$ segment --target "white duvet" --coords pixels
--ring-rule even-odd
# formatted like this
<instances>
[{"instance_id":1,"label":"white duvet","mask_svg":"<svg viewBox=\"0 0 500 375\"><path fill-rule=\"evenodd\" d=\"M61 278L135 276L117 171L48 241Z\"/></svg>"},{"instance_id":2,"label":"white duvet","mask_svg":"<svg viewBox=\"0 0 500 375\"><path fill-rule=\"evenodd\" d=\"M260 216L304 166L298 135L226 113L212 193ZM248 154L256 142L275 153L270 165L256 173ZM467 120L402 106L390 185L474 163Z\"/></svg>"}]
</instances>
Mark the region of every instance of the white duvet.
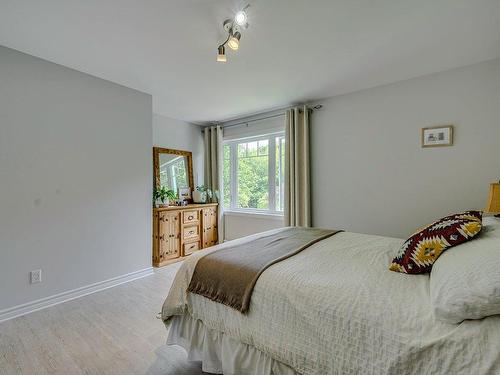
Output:
<instances>
[{"instance_id":1,"label":"white duvet","mask_svg":"<svg viewBox=\"0 0 500 375\"><path fill-rule=\"evenodd\" d=\"M392 238L343 232L322 241L296 255L269 268L261 275L254 289L248 314L244 315L230 308L186 291L197 261L202 256L219 248L255 239L261 234L226 243L190 256L180 268L163 307L162 316L165 321L173 315L189 314L192 318L201 320L206 327L219 331L246 344L253 346L304 375L321 374L473 374L500 373L500 315L454 325L435 321L430 304L428 275L407 275L389 271L387 267L403 241Z\"/></svg>"}]
</instances>

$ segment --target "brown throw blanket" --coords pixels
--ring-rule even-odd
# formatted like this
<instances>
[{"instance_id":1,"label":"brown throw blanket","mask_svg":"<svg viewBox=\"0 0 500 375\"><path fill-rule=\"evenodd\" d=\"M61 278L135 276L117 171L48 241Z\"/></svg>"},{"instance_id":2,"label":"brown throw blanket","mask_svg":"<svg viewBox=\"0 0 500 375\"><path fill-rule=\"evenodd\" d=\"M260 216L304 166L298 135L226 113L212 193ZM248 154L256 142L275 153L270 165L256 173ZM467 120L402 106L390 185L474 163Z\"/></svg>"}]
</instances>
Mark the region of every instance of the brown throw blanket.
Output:
<instances>
[{"instance_id":1,"label":"brown throw blanket","mask_svg":"<svg viewBox=\"0 0 500 375\"><path fill-rule=\"evenodd\" d=\"M295 255L310 246L339 232L334 230L292 227L260 238L253 241L215 251L199 259L196 266L188 288L188 292L196 293L212 300L231 307L243 313L248 311L251 295L255 284L260 275L269 267L274 264Z\"/></svg>"}]
</instances>

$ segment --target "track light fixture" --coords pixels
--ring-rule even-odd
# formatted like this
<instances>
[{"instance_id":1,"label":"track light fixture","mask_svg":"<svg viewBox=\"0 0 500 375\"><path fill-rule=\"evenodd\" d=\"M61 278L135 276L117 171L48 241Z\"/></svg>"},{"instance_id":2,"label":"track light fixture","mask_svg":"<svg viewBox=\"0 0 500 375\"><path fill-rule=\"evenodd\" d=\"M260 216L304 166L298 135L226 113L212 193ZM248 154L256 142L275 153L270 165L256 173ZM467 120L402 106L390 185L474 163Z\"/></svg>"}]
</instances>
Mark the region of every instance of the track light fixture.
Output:
<instances>
[{"instance_id":1,"label":"track light fixture","mask_svg":"<svg viewBox=\"0 0 500 375\"><path fill-rule=\"evenodd\" d=\"M240 42L242 34L241 35L242 28L248 28L249 26L248 21L247 23L248 17L246 11L250 5L246 5L244 8L236 13L233 19L226 19L223 23L223 27L228 35L226 40L222 44L218 46L217 62L226 62L227 60L225 52L225 44L231 49L235 51L239 49Z\"/></svg>"}]
</instances>

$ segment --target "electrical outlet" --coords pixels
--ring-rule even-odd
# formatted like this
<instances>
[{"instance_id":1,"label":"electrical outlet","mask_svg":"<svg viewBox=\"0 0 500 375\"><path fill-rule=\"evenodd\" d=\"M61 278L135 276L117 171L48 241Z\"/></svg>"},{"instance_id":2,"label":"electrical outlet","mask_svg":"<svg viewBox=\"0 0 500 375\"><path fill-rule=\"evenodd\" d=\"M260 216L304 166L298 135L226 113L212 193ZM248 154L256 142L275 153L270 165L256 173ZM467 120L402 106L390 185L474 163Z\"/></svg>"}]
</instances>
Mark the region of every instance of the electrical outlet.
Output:
<instances>
[{"instance_id":1,"label":"electrical outlet","mask_svg":"<svg viewBox=\"0 0 500 375\"><path fill-rule=\"evenodd\" d=\"M36 270L34 270L30 272L30 282L31 284L40 283L42 280L42 270L40 269Z\"/></svg>"}]
</instances>

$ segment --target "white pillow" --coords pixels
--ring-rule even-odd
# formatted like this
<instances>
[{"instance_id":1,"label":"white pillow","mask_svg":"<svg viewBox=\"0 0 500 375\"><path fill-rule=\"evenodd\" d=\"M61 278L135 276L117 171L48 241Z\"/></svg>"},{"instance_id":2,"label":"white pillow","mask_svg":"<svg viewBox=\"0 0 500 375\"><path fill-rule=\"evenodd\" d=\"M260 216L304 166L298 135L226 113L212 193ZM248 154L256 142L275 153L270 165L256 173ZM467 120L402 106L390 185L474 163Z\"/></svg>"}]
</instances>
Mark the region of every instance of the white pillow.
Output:
<instances>
[{"instance_id":1,"label":"white pillow","mask_svg":"<svg viewBox=\"0 0 500 375\"><path fill-rule=\"evenodd\" d=\"M481 233L474 239L450 249L442 254L433 266L430 276L430 297L436 319L449 323L459 323L466 319L479 319L493 315L500 314L500 219L486 216L483 220L483 228Z\"/></svg>"}]
</instances>

